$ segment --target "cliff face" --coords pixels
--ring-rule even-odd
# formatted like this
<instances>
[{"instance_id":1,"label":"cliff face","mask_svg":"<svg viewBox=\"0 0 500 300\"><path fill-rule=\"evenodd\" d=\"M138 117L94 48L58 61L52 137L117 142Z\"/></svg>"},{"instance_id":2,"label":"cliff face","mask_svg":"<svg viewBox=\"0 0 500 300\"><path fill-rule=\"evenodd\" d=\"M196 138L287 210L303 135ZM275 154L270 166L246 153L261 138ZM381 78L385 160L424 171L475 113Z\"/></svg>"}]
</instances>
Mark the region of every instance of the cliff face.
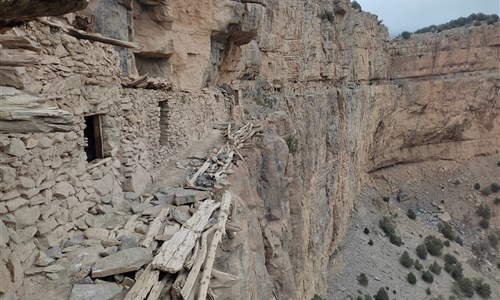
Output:
<instances>
[{"instance_id":1,"label":"cliff face","mask_svg":"<svg viewBox=\"0 0 500 300\"><path fill-rule=\"evenodd\" d=\"M327 264L346 228L348 219L361 182L367 172L395 164L434 159L465 159L477 155L497 153L500 145L499 90L499 25L459 29L432 35L415 36L408 40L389 42L386 28L379 25L375 16L353 10L343 1L326 2L318 1L268 1L261 28L256 39L243 47L237 70L238 88L243 90L243 105L257 115L262 111L260 106L272 107L273 113L265 115L274 130L259 142L246 175L252 183L236 189L251 204L246 218L257 218L260 228L254 226L252 236L262 236L263 251L258 252L274 285L266 288L280 299L310 299L315 292L322 293L326 290ZM284 140L292 137L298 139L298 151L288 157L283 152ZM227 295L235 295L242 286L238 286ZM240 274L243 266L229 270Z\"/></svg>"}]
</instances>

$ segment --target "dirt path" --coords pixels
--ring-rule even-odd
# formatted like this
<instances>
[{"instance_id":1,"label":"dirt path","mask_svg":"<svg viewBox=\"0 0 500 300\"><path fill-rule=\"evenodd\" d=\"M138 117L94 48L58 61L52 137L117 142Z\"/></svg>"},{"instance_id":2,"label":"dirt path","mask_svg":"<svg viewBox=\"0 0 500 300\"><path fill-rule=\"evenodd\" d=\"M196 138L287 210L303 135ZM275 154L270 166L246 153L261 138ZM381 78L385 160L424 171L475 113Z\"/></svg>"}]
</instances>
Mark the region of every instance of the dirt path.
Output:
<instances>
[{"instance_id":1,"label":"dirt path","mask_svg":"<svg viewBox=\"0 0 500 300\"><path fill-rule=\"evenodd\" d=\"M170 158L162 167L156 170L152 186L148 191L150 193L155 193L160 187L182 185L183 182L187 174L187 170L182 169L176 166L178 163L187 167L191 159L189 157L193 155L206 155L212 147L222 143L223 140L222 131L215 129L210 129L205 135L205 136L198 141L193 143L189 146Z\"/></svg>"}]
</instances>

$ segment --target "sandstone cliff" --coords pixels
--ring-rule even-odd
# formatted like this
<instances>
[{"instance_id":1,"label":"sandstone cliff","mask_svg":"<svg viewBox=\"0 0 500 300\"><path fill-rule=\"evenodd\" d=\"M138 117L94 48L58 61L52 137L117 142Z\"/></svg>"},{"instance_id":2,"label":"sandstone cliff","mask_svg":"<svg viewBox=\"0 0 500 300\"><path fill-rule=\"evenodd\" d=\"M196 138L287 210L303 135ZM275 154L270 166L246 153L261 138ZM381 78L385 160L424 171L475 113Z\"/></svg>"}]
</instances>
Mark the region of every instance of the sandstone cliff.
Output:
<instances>
[{"instance_id":1,"label":"sandstone cliff","mask_svg":"<svg viewBox=\"0 0 500 300\"><path fill-rule=\"evenodd\" d=\"M89 226L85 221L96 204L118 207L124 202L123 191L143 192L157 163L202 137L205 128L214 122L239 117L263 119L268 131L254 140L255 147L245 151L246 163L240 163L231 178L232 188L244 201L238 208L235 217L243 229L237 238L225 240L218 253L217 268L241 277L234 286L216 291L220 299L311 299L314 293L325 294L328 280L328 263L345 231L352 208L366 173L389 165L432 159L464 159L477 155L498 153L500 144L499 55L500 47L499 24L450 30L438 34L418 35L404 41L390 41L387 30L373 15L352 9L348 1L303 0L229 1L131 1L129 6L104 0L93 2L83 13L93 24L94 30L116 38L140 42L145 47L135 52L120 48L117 55L111 48L50 34L50 28L28 28L25 34L46 47L47 67L27 68L29 86L32 91L62 100L55 104L73 113L78 126L77 135L51 134L68 151L47 153L46 143L33 146L31 140L42 140L46 135L9 135L2 138L2 169L9 183L2 182L2 220L10 229L10 248L15 255L1 259L28 267L36 257L35 237L50 246ZM84 118L89 113L103 115L108 137L105 151L110 159L100 167L87 164L82 150ZM148 74L169 80L175 88L186 92L121 89L120 74ZM28 150L22 158L6 151L20 142ZM31 188L43 193L43 199L31 201ZM92 80L88 64L99 69L97 80ZM33 177L35 186L23 187L24 177ZM212 88L216 85L228 86L229 94ZM106 178L114 187L103 189L101 178ZM57 218L39 211L61 211ZM27 169L38 157L40 161L36 170ZM60 182L71 181L68 189L60 189ZM30 224L20 221L29 211ZM68 214L77 202L78 213ZM16 287L20 288L19 274L15 273ZM13 239L21 229L23 239ZM61 39L65 51L56 42ZM297 150L290 147L296 140ZM106 95L101 103L99 95Z\"/></svg>"}]
</instances>

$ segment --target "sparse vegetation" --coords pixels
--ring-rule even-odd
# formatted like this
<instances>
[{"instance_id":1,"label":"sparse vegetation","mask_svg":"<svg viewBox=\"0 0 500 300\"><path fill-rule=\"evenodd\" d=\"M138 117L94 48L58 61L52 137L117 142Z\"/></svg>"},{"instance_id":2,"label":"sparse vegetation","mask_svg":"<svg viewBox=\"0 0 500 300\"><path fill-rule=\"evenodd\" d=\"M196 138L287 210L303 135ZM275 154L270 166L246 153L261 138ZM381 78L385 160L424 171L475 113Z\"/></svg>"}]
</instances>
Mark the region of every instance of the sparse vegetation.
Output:
<instances>
[{"instance_id":1,"label":"sparse vegetation","mask_svg":"<svg viewBox=\"0 0 500 300\"><path fill-rule=\"evenodd\" d=\"M492 191L491 187L485 187L481 192L482 195L487 196L491 195L493 191Z\"/></svg>"},{"instance_id":2,"label":"sparse vegetation","mask_svg":"<svg viewBox=\"0 0 500 300\"><path fill-rule=\"evenodd\" d=\"M431 291L429 287L426 289L426 294L429 295L431 295Z\"/></svg>"},{"instance_id":3,"label":"sparse vegetation","mask_svg":"<svg viewBox=\"0 0 500 300\"><path fill-rule=\"evenodd\" d=\"M490 243L491 246L496 249L498 245L498 239L496 235L492 233L488 235L488 239Z\"/></svg>"},{"instance_id":4,"label":"sparse vegetation","mask_svg":"<svg viewBox=\"0 0 500 300\"><path fill-rule=\"evenodd\" d=\"M450 247L450 245L451 245L449 240L446 240L442 243L445 245L443 246Z\"/></svg>"},{"instance_id":5,"label":"sparse vegetation","mask_svg":"<svg viewBox=\"0 0 500 300\"><path fill-rule=\"evenodd\" d=\"M393 224L389 218L385 216L380 220L379 224L380 228L384 231L385 234L389 236L395 234L395 229Z\"/></svg>"},{"instance_id":6,"label":"sparse vegetation","mask_svg":"<svg viewBox=\"0 0 500 300\"><path fill-rule=\"evenodd\" d=\"M500 191L500 185L497 183L492 183L491 186L491 191L495 193Z\"/></svg>"},{"instance_id":7,"label":"sparse vegetation","mask_svg":"<svg viewBox=\"0 0 500 300\"><path fill-rule=\"evenodd\" d=\"M412 259L407 251L404 251L400 258L400 262L403 266L407 268L411 268L412 267L414 263L413 259Z\"/></svg>"},{"instance_id":8,"label":"sparse vegetation","mask_svg":"<svg viewBox=\"0 0 500 300\"><path fill-rule=\"evenodd\" d=\"M468 278L464 277L466 278L460 278L455 284L458 288L466 297L471 298L474 294L474 287L472 281Z\"/></svg>"},{"instance_id":9,"label":"sparse vegetation","mask_svg":"<svg viewBox=\"0 0 500 300\"><path fill-rule=\"evenodd\" d=\"M408 283L412 284L412 285L416 284L417 280L415 275L411 272L407 275L407 279Z\"/></svg>"},{"instance_id":10,"label":"sparse vegetation","mask_svg":"<svg viewBox=\"0 0 500 300\"><path fill-rule=\"evenodd\" d=\"M438 261L434 261L434 263L429 266L429 270L436 275L440 275L442 268L437 262Z\"/></svg>"},{"instance_id":11,"label":"sparse vegetation","mask_svg":"<svg viewBox=\"0 0 500 300\"><path fill-rule=\"evenodd\" d=\"M428 271L424 271L422 274L422 280L423 280L428 283L432 283L434 279L434 277L432 273Z\"/></svg>"},{"instance_id":12,"label":"sparse vegetation","mask_svg":"<svg viewBox=\"0 0 500 300\"><path fill-rule=\"evenodd\" d=\"M476 211L478 215L484 218L485 219L489 219L491 216L491 209L489 205L483 203L478 207Z\"/></svg>"},{"instance_id":13,"label":"sparse vegetation","mask_svg":"<svg viewBox=\"0 0 500 300\"><path fill-rule=\"evenodd\" d=\"M285 140L288 147L290 153L294 154L297 152L298 148L298 139L293 135L289 135Z\"/></svg>"},{"instance_id":14,"label":"sparse vegetation","mask_svg":"<svg viewBox=\"0 0 500 300\"><path fill-rule=\"evenodd\" d=\"M383 201L388 203L390 201L390 197L388 196L384 196L382 197Z\"/></svg>"},{"instance_id":15,"label":"sparse vegetation","mask_svg":"<svg viewBox=\"0 0 500 300\"><path fill-rule=\"evenodd\" d=\"M444 270L450 274L455 280L457 280L463 277L463 269L461 263L452 264L446 263L445 262Z\"/></svg>"},{"instance_id":16,"label":"sparse vegetation","mask_svg":"<svg viewBox=\"0 0 500 300\"><path fill-rule=\"evenodd\" d=\"M433 256L440 256L442 251L443 245L442 241L438 238L432 235L430 235L425 238L425 245L429 254Z\"/></svg>"},{"instance_id":17,"label":"sparse vegetation","mask_svg":"<svg viewBox=\"0 0 500 300\"><path fill-rule=\"evenodd\" d=\"M423 269L423 265L421 264L419 260L415 260L414 262L414 266L416 270L421 271Z\"/></svg>"},{"instance_id":18,"label":"sparse vegetation","mask_svg":"<svg viewBox=\"0 0 500 300\"><path fill-rule=\"evenodd\" d=\"M440 223L438 226L439 231L444 235L444 237L448 239L449 240L453 240L455 239L455 235L453 231L453 228L447 223Z\"/></svg>"},{"instance_id":19,"label":"sparse vegetation","mask_svg":"<svg viewBox=\"0 0 500 300\"><path fill-rule=\"evenodd\" d=\"M417 256L421 259L425 260L427 256L428 253L425 244L420 244L416 249Z\"/></svg>"},{"instance_id":20,"label":"sparse vegetation","mask_svg":"<svg viewBox=\"0 0 500 300\"><path fill-rule=\"evenodd\" d=\"M326 11L324 12L319 16L321 20L327 21L331 23L334 22L334 14L330 11Z\"/></svg>"},{"instance_id":21,"label":"sparse vegetation","mask_svg":"<svg viewBox=\"0 0 500 300\"><path fill-rule=\"evenodd\" d=\"M409 39L411 37L412 33L407 31L403 31L401 34L401 37L406 40L407 39Z\"/></svg>"},{"instance_id":22,"label":"sparse vegetation","mask_svg":"<svg viewBox=\"0 0 500 300\"><path fill-rule=\"evenodd\" d=\"M357 278L358 282L361 286L366 287L368 285L369 281L365 273L361 273Z\"/></svg>"},{"instance_id":23,"label":"sparse vegetation","mask_svg":"<svg viewBox=\"0 0 500 300\"><path fill-rule=\"evenodd\" d=\"M410 208L407 212L407 215L410 219L415 220L416 218L416 214L413 209Z\"/></svg>"},{"instance_id":24,"label":"sparse vegetation","mask_svg":"<svg viewBox=\"0 0 500 300\"><path fill-rule=\"evenodd\" d=\"M375 300L389 300L389 297L385 289L384 288L380 288L377 293L374 297Z\"/></svg>"},{"instance_id":25,"label":"sparse vegetation","mask_svg":"<svg viewBox=\"0 0 500 300\"><path fill-rule=\"evenodd\" d=\"M463 241L461 237L460 236L456 236L455 241L455 242L461 246L463 246Z\"/></svg>"},{"instance_id":26,"label":"sparse vegetation","mask_svg":"<svg viewBox=\"0 0 500 300\"><path fill-rule=\"evenodd\" d=\"M360 11L362 11L362 8L360 4L356 1L352 1L351 6L355 9L356 9Z\"/></svg>"},{"instance_id":27,"label":"sparse vegetation","mask_svg":"<svg viewBox=\"0 0 500 300\"><path fill-rule=\"evenodd\" d=\"M314 294L313 298L310 300L323 300L322 297L316 294Z\"/></svg>"},{"instance_id":28,"label":"sparse vegetation","mask_svg":"<svg viewBox=\"0 0 500 300\"><path fill-rule=\"evenodd\" d=\"M496 205L500 205L500 198L496 198L495 197L494 202Z\"/></svg>"},{"instance_id":29,"label":"sparse vegetation","mask_svg":"<svg viewBox=\"0 0 500 300\"><path fill-rule=\"evenodd\" d=\"M441 31L472 24L475 26L480 26L482 21L489 25L493 24L498 21L498 15L494 14L488 15L481 13L474 13L466 17L461 17L457 19L454 19L446 23L438 25L431 25L420 29L414 32L416 34L430 32L441 32Z\"/></svg>"},{"instance_id":30,"label":"sparse vegetation","mask_svg":"<svg viewBox=\"0 0 500 300\"><path fill-rule=\"evenodd\" d=\"M489 284L484 282L485 281L481 278L475 278L474 281L474 288L478 295L482 297L483 298L489 298L491 295L491 288Z\"/></svg>"},{"instance_id":31,"label":"sparse vegetation","mask_svg":"<svg viewBox=\"0 0 500 300\"><path fill-rule=\"evenodd\" d=\"M475 183L474 188L474 189L479 190L481 186L480 185L479 183Z\"/></svg>"},{"instance_id":32,"label":"sparse vegetation","mask_svg":"<svg viewBox=\"0 0 500 300\"><path fill-rule=\"evenodd\" d=\"M363 232L365 232L363 233L368 235L370 232L370 230L366 227L365 227Z\"/></svg>"},{"instance_id":33,"label":"sparse vegetation","mask_svg":"<svg viewBox=\"0 0 500 300\"><path fill-rule=\"evenodd\" d=\"M401 237L395 234L391 234L393 235L390 235L390 242L395 245L399 247L400 246L403 244Z\"/></svg>"},{"instance_id":34,"label":"sparse vegetation","mask_svg":"<svg viewBox=\"0 0 500 300\"><path fill-rule=\"evenodd\" d=\"M368 245L373 246L374 244L373 240L371 238L368 243Z\"/></svg>"},{"instance_id":35,"label":"sparse vegetation","mask_svg":"<svg viewBox=\"0 0 500 300\"><path fill-rule=\"evenodd\" d=\"M448 254L448 253L444 255L444 259L446 263L453 264L457 263L458 261L456 257L454 255L450 254Z\"/></svg>"},{"instance_id":36,"label":"sparse vegetation","mask_svg":"<svg viewBox=\"0 0 500 300\"><path fill-rule=\"evenodd\" d=\"M483 219L479 222L479 226L484 229L490 228L489 227L489 221L487 219Z\"/></svg>"}]
</instances>

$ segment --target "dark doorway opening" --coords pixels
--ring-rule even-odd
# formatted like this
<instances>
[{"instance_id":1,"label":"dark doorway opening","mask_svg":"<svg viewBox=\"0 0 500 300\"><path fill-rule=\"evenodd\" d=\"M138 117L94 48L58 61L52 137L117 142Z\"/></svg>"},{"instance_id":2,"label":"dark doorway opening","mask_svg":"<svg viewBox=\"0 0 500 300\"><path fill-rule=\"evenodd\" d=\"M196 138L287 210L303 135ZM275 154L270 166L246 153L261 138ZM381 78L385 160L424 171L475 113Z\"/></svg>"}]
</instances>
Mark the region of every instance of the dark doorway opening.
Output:
<instances>
[{"instance_id":1,"label":"dark doorway opening","mask_svg":"<svg viewBox=\"0 0 500 300\"><path fill-rule=\"evenodd\" d=\"M86 140L86 144L84 149L87 156L87 161L94 161L92 160L103 158L102 141L101 128L100 115L92 115L84 117L86 126L84 130L84 136Z\"/></svg>"}]
</instances>

